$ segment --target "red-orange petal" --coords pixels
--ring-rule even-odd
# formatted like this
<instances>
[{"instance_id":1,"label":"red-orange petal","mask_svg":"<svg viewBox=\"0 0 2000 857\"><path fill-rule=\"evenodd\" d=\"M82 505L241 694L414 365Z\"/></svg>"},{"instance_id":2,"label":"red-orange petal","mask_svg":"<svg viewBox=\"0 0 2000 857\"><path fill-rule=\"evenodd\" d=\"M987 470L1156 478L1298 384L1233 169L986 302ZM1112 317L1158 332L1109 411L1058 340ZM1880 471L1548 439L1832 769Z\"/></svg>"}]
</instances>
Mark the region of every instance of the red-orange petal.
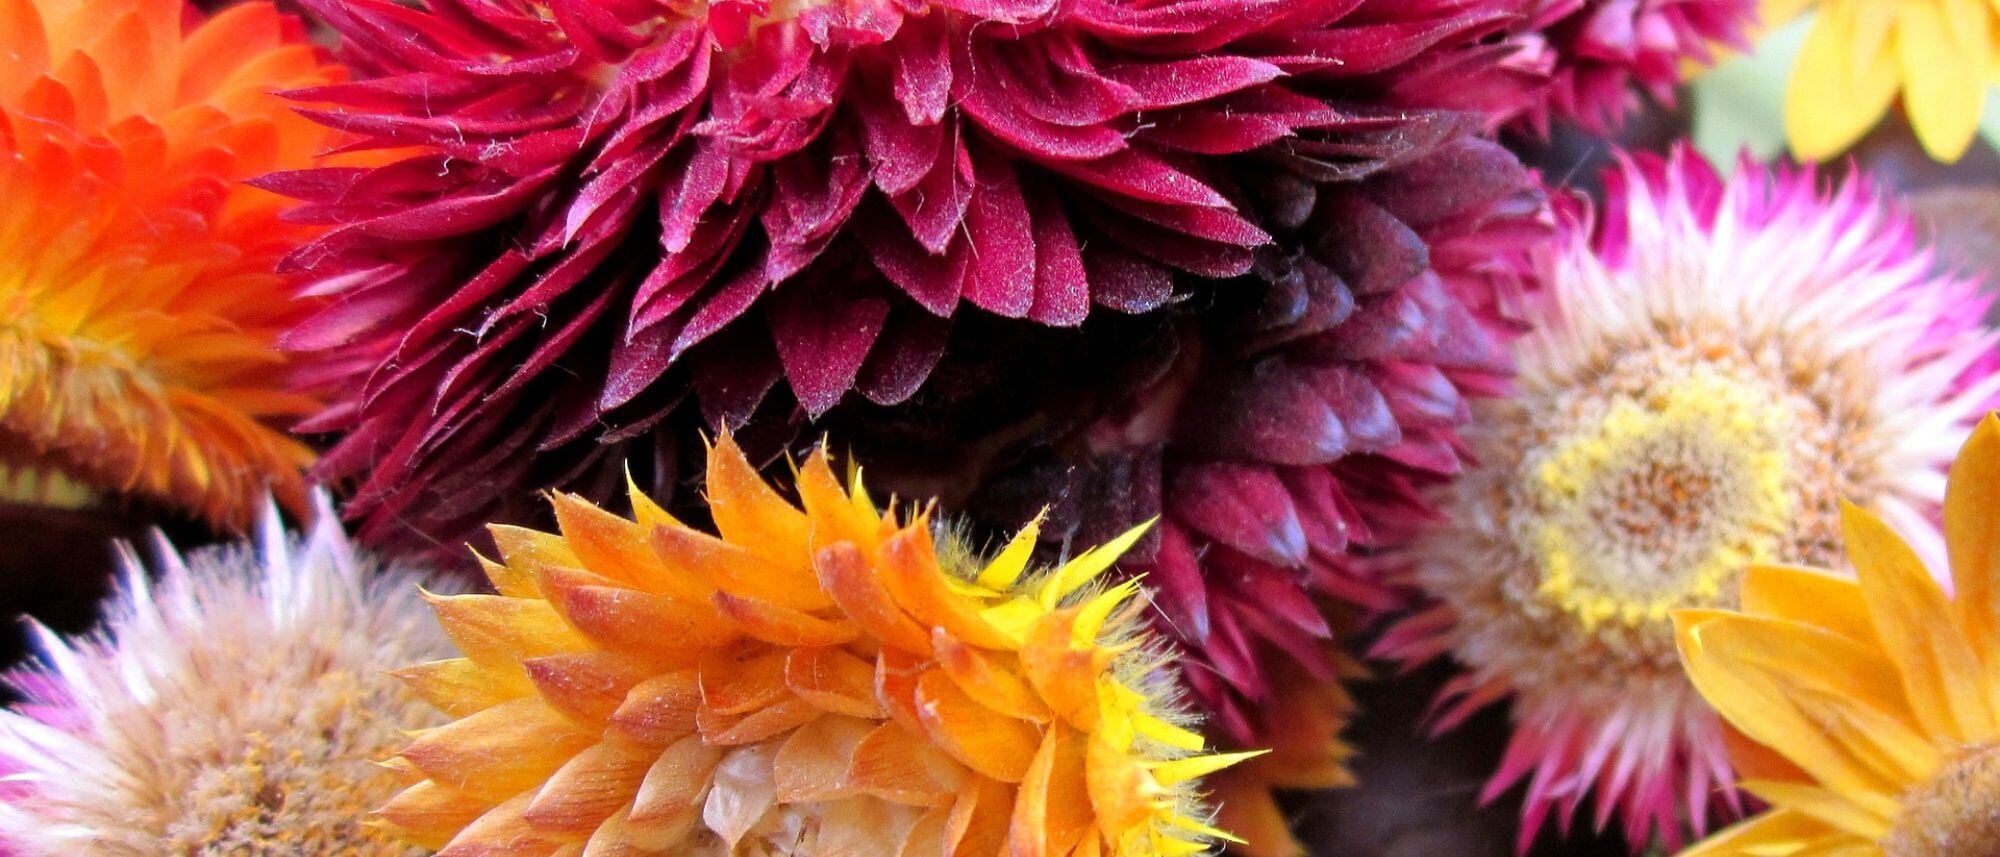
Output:
<instances>
[{"instance_id":1,"label":"red-orange petal","mask_svg":"<svg viewBox=\"0 0 2000 857\"><path fill-rule=\"evenodd\" d=\"M870 568L857 547L849 543L840 543L822 550L816 556L815 568L822 587L839 605L847 616L885 644L927 657L930 653L929 634L898 607L894 599L874 569Z\"/></svg>"},{"instance_id":2,"label":"red-orange petal","mask_svg":"<svg viewBox=\"0 0 2000 857\"><path fill-rule=\"evenodd\" d=\"M785 670L785 683L792 693L824 711L858 717L878 719L886 714L875 693L875 670L869 663L841 649L826 647L797 649L789 654Z\"/></svg>"}]
</instances>

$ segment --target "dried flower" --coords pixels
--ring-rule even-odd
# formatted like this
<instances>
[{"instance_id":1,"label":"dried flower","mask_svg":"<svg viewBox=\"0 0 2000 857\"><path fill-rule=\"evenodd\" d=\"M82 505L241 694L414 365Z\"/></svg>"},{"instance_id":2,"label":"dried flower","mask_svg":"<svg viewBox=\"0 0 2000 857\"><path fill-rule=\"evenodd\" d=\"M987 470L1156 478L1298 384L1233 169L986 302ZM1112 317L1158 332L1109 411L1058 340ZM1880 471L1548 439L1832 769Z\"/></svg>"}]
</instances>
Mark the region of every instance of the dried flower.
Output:
<instances>
[{"instance_id":1,"label":"dried flower","mask_svg":"<svg viewBox=\"0 0 2000 857\"><path fill-rule=\"evenodd\" d=\"M333 138L330 132L298 116L272 90L330 83L343 75L303 39L299 26L266 3L244 3L187 28L188 10L179 0L16 0L0 20L0 135L0 324L0 488L10 500L74 506L121 494L183 510L219 527L245 528L268 491L295 509L306 499L301 470L314 456L273 424L317 410L317 400L288 391L288 362L274 344L280 332L309 314L295 286L271 271L279 259L317 231L277 221L284 199L239 183L269 170L302 167Z\"/></svg>"},{"instance_id":2,"label":"dried flower","mask_svg":"<svg viewBox=\"0 0 2000 857\"><path fill-rule=\"evenodd\" d=\"M798 508L765 484L726 435L710 450L706 490L720 537L685 527L633 488L634 521L616 517L570 495L553 495L561 535L496 526L503 561L483 563L499 594L436 599L439 618L466 656L408 670L413 686L458 720L418 735L398 763L424 778L382 809L383 819L441 856L487 854L498 848L705 855L919 854L1180 855L1201 852L1219 832L1205 823L1191 781L1249 755L1199 755L1204 743L1176 710L1159 656L1134 630L1136 584L1094 584L1139 533L1082 553L1052 570L1030 570L1032 527L982 566L949 534L938 544L930 518L878 511L857 477L844 489L820 451L797 472Z\"/></svg>"},{"instance_id":3,"label":"dried flower","mask_svg":"<svg viewBox=\"0 0 2000 857\"><path fill-rule=\"evenodd\" d=\"M1756 562L1831 562L1837 554L1836 499L1854 497L1914 533L1930 530L1954 440L1995 400L1994 335L1980 323L1986 302L1972 282L1934 276L1905 219L1883 207L1860 180L1823 195L1814 174L1745 165L1726 182L1688 149L1665 159L1635 156L1610 175L1609 206L1593 238L1584 224L1541 265L1546 301L1532 316L1538 327L1517 343L1517 396L1482 406L1469 437L1477 466L1447 496L1448 521L1416 549L1416 580L1440 604L1391 630L1380 651L1415 662L1449 651L1469 669L1443 695L1440 727L1447 728L1486 703L1512 697L1516 731L1487 797L1527 778L1524 844L1556 806L1564 824L1593 793L1601 826L1616 812L1635 847L1658 835L1671 847L1688 827L1701 832L1714 802L1739 809L1719 724L1679 671L1668 613L1677 608L1731 605L1740 568Z\"/></svg>"},{"instance_id":4,"label":"dried flower","mask_svg":"<svg viewBox=\"0 0 2000 857\"><path fill-rule=\"evenodd\" d=\"M1514 40L1524 48L1510 63L1546 75L1548 85L1526 109L1522 119L1545 135L1552 118L1568 118L1600 134L1617 128L1638 104L1641 93L1662 104L1673 105L1676 88L1690 68L1710 65L1722 48L1748 48L1747 31L1757 15L1757 0L1538 0L1525 29Z\"/></svg>"},{"instance_id":5,"label":"dried flower","mask_svg":"<svg viewBox=\"0 0 2000 857\"><path fill-rule=\"evenodd\" d=\"M258 545L211 548L182 558L161 541L161 578L155 583L128 549L123 586L98 635L71 641L35 625L46 667L16 672L8 679L30 702L0 715L0 770L9 774L0 806L0 841L32 854L108 857L168 853L179 855L418 854L364 821L368 812L405 783L379 764L403 742L405 731L437 723L439 718L386 670L410 661L442 656L450 646L414 589L418 576L400 567L380 570L354 553L322 494L316 523L301 542L286 538L274 507L266 506Z\"/></svg>"}]
</instances>

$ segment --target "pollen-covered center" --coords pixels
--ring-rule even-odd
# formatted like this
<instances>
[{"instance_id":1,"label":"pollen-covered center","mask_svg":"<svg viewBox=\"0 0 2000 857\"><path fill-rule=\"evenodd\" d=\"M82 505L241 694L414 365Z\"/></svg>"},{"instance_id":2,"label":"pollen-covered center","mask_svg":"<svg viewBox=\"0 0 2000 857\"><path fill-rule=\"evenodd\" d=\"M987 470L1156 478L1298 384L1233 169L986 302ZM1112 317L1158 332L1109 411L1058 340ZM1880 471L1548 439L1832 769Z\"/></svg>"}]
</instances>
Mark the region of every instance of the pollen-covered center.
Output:
<instances>
[{"instance_id":1,"label":"pollen-covered center","mask_svg":"<svg viewBox=\"0 0 2000 857\"><path fill-rule=\"evenodd\" d=\"M1523 459L1520 481L1528 514L1517 519L1517 538L1539 564L1539 594L1590 628L1607 621L1633 625L1664 620L1671 609L1715 597L1744 564L1774 559L1797 503L1788 478L1794 467L1789 439L1799 431L1797 414L1764 385L1716 366L1697 364L1659 378L1643 389L1618 391L1591 404L1578 423Z\"/></svg>"},{"instance_id":2,"label":"pollen-covered center","mask_svg":"<svg viewBox=\"0 0 2000 857\"><path fill-rule=\"evenodd\" d=\"M1962 857L1966 855L2000 854L2000 746L1989 744L1968 749L1944 765L1934 777L1903 795L1903 809L1881 846L1886 857Z\"/></svg>"}]
</instances>

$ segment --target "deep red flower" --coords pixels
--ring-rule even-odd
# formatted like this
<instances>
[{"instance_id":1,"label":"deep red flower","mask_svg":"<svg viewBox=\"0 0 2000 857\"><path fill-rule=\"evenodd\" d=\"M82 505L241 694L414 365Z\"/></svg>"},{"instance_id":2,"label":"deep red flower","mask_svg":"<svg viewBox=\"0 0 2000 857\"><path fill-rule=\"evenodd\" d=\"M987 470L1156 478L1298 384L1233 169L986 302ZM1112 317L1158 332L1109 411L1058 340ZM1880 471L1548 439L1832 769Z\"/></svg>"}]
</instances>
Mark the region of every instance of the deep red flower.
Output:
<instances>
[{"instance_id":1,"label":"deep red flower","mask_svg":"<svg viewBox=\"0 0 2000 857\"><path fill-rule=\"evenodd\" d=\"M1516 68L1546 75L1547 85L1526 106L1519 119L1545 135L1553 118L1567 118L1599 134L1615 130L1639 103L1640 93L1669 106L1689 67L1710 64L1722 48L1748 48L1746 29L1757 19L1758 0L1536 0L1528 26L1513 39L1524 48L1510 61Z\"/></svg>"},{"instance_id":2,"label":"deep red flower","mask_svg":"<svg viewBox=\"0 0 2000 857\"><path fill-rule=\"evenodd\" d=\"M431 0L413 7L384 0L308 0L304 5L341 36L360 80L299 94L334 107L310 115L410 156L375 170L321 170L273 176L263 184L305 201L294 217L336 227L289 263L313 274L332 307L291 334L289 346L319 358L313 381L345 394L306 429L345 433L321 473L363 479L349 507L374 542L407 528L450 542L525 488L575 481L692 398L710 423L742 421L783 379L804 413L817 417L856 392L873 403L902 402L927 380L965 308L1039 327L1076 326L1100 306L1129 314L1157 309L1175 293L1175 277L1226 278L1247 274L1272 236L1244 209L1243 173L1331 180L1363 175L1457 120L1443 110L1483 99L1464 73L1513 48L1495 42L1455 51L1511 23L1523 0L862 0L838 3L624 0Z\"/></svg>"}]
</instances>

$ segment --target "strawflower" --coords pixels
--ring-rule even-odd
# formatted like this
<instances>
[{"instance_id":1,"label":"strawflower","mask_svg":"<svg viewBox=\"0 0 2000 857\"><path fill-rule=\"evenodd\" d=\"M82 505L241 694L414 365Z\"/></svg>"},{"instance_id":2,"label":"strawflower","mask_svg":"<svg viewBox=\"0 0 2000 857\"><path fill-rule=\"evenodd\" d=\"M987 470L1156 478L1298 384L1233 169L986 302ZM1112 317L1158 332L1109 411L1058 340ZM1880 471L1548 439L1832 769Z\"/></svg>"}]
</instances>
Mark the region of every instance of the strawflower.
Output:
<instances>
[{"instance_id":1,"label":"strawflower","mask_svg":"<svg viewBox=\"0 0 2000 857\"><path fill-rule=\"evenodd\" d=\"M1727 181L1685 147L1664 158L1633 156L1608 175L1608 207L1594 228L1578 212L1572 234L1539 264L1544 290L1531 333L1517 341L1516 396L1480 405L1468 437L1476 466L1443 499L1447 519L1411 551L1413 577L1438 605L1401 622L1380 641L1379 653L1416 663L1448 652L1468 669L1439 699L1438 728L1448 728L1486 704L1511 697L1515 731L1485 798L1525 781L1523 847L1557 808L1564 827L1590 796L1600 828L1616 814L1634 848L1704 830L1712 810L1741 811L1719 723L1682 675L1674 650L1670 610L1733 605L1740 568L1758 562L1830 563L1837 559L1837 499L1853 497L1933 545L1942 474L1957 439L1995 399L1994 336L1980 321L1987 303L1972 282L1935 275L1906 218L1883 206L1860 179L1824 193L1812 171L1768 170L1747 162Z\"/></svg>"},{"instance_id":2,"label":"strawflower","mask_svg":"<svg viewBox=\"0 0 2000 857\"><path fill-rule=\"evenodd\" d=\"M178 0L16 0L0 16L0 160L0 422L0 491L10 501L75 506L132 496L232 529L248 526L267 491L297 510L306 500L301 471L314 457L278 425L319 408L317 400L292 392L276 337L308 314L295 285L272 272L278 260L317 231L278 222L284 198L240 183L270 170L303 167L333 139L331 133L299 116L273 90L327 84L343 77L303 37L300 26L265 2L239 5L190 26L191 10Z\"/></svg>"},{"instance_id":3,"label":"strawflower","mask_svg":"<svg viewBox=\"0 0 2000 857\"><path fill-rule=\"evenodd\" d=\"M1782 565L1756 565L1743 574L1739 610L1685 610L1674 613L1679 650L1695 687L1740 734L1730 753L1749 791L1770 806L1768 811L1684 852L1687 857L1841 854L1856 857L1963 857L2000 853L2000 602L1994 598L2000 583L2000 419L1989 416L1979 424L1950 469L1943 510L1950 592L1933 579L1920 556L1881 519L1856 506L1842 506L1842 532L1853 575Z\"/></svg>"},{"instance_id":4,"label":"strawflower","mask_svg":"<svg viewBox=\"0 0 2000 857\"><path fill-rule=\"evenodd\" d=\"M705 486L719 537L682 525L633 488L634 521L618 517L569 495L552 495L561 534L496 526L502 560L483 563L498 593L435 599L440 620L466 656L405 671L413 686L457 720L417 735L396 764L423 778L380 811L385 822L444 857L508 852L709 855L1181 855L1202 852L1220 832L1207 824L1192 781L1244 757L1201 754L1203 740L1185 727L1158 653L1135 633L1138 586L1096 584L1138 531L1047 569L1031 568L1032 527L983 564L928 518L878 510L856 477L845 488L818 451L797 472L798 507L764 483L727 435L710 450Z\"/></svg>"},{"instance_id":5,"label":"strawflower","mask_svg":"<svg viewBox=\"0 0 2000 857\"><path fill-rule=\"evenodd\" d=\"M385 146L416 146L420 153L375 171L326 170L271 177L265 184L306 201L294 217L336 228L293 258L335 302L289 337L344 394L310 426L345 434L322 468L329 476L364 476L351 506L369 540L425 536L451 543L499 515L512 487L612 485L616 462L693 433L676 415L697 405L709 425L742 423L761 403L818 417L841 403L898 403L916 395L971 316L1015 320L1010 332L1073 327L1096 315L1153 311L1177 298L1180 279L1245 275L1274 237L1253 201L1259 181L1348 181L1393 168L1480 118L1482 91L1469 85L1505 46L1476 44L1511 20L1519 0L1175 0L1165 3L950 0L775 4L754 0L706 2L307 2L340 36L363 81L300 93L334 105L312 115Z\"/></svg>"},{"instance_id":6,"label":"strawflower","mask_svg":"<svg viewBox=\"0 0 2000 857\"><path fill-rule=\"evenodd\" d=\"M1995 28L2000 26L2000 8L1978 0L1762 0L1764 22L1773 28L1808 12L1814 17L1788 83L1784 122L1793 153L1805 160L1826 160L1847 149L1875 126L1899 99L1923 149L1935 160L1954 163L1967 151L1975 137L1994 75L2000 71L1993 44Z\"/></svg>"},{"instance_id":7,"label":"strawflower","mask_svg":"<svg viewBox=\"0 0 2000 857\"><path fill-rule=\"evenodd\" d=\"M1659 104L1672 106L1676 89L1689 71L1712 63L1722 49L1747 47L1746 31L1756 17L1758 0L1539 0L1526 27L1514 40L1524 48L1510 63L1545 74L1548 83L1521 118L1530 126L1545 135L1553 118L1566 118L1599 135L1617 129L1639 104L1641 93Z\"/></svg>"},{"instance_id":8,"label":"strawflower","mask_svg":"<svg viewBox=\"0 0 2000 857\"><path fill-rule=\"evenodd\" d=\"M288 537L268 504L257 544L208 548L183 558L161 541L157 581L127 549L121 593L108 605L100 633L72 640L33 625L44 665L13 672L6 680L29 701L0 717L0 844L26 855L256 857L313 854L418 855L367 821L367 813L406 783L380 764L403 742L407 730L433 725L441 719L387 670L413 660L442 656L450 644L418 595L416 573L400 568L381 569L354 552L322 494L315 524L302 538Z\"/></svg>"}]
</instances>

